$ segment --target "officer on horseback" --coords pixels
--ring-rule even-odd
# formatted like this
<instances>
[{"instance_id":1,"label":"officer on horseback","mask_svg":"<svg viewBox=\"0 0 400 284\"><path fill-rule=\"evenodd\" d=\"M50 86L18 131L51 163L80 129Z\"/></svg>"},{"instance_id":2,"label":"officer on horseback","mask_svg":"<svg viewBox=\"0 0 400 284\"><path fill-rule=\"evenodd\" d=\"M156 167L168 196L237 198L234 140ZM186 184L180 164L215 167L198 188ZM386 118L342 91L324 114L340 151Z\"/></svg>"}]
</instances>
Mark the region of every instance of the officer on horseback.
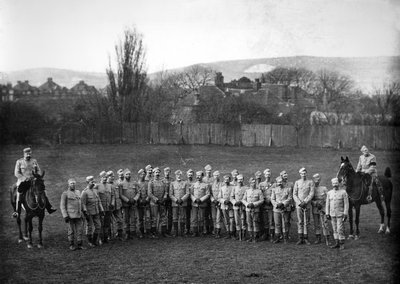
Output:
<instances>
[{"instance_id":1,"label":"officer on horseback","mask_svg":"<svg viewBox=\"0 0 400 284\"><path fill-rule=\"evenodd\" d=\"M17 215L20 209L19 207L20 200L21 202L20 196L24 193L20 187L21 183L27 181L33 177L33 173L37 174L41 171L36 159L31 158L32 152L31 148L25 148L23 151L24 157L17 160L14 173L15 177L18 179L16 185L17 190L16 207L16 211L13 215ZM46 208L49 214L53 213L58 209L53 209L45 193L44 194L46 201Z\"/></svg>"},{"instance_id":2,"label":"officer on horseback","mask_svg":"<svg viewBox=\"0 0 400 284\"><path fill-rule=\"evenodd\" d=\"M368 148L364 145L361 149L362 154L359 159L358 166L357 164L356 172L361 172L367 174L368 174L372 177L372 181L371 181L368 193L367 200L370 203L372 200L372 193L373 183L375 183L378 189L381 200L383 200L383 190L382 185L379 180L378 177L376 165L376 157L372 154L369 152Z\"/></svg>"}]
</instances>

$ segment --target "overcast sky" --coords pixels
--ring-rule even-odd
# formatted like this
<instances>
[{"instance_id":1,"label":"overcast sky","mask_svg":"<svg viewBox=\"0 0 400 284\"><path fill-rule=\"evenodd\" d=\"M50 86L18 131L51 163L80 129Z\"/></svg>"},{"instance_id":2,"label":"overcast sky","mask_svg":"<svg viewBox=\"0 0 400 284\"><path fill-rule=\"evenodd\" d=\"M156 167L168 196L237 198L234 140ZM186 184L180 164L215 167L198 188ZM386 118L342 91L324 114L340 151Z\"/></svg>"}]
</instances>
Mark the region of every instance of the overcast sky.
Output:
<instances>
[{"instance_id":1,"label":"overcast sky","mask_svg":"<svg viewBox=\"0 0 400 284\"><path fill-rule=\"evenodd\" d=\"M107 66L109 54L114 55L113 46L121 36L125 27L134 26L143 34L147 52L147 65L150 72L198 63L227 60L301 55L324 56L375 56L400 54L400 0L221 0L46 0L0 0L0 71L7 71L41 67L65 68L74 70L103 72Z\"/></svg>"}]
</instances>

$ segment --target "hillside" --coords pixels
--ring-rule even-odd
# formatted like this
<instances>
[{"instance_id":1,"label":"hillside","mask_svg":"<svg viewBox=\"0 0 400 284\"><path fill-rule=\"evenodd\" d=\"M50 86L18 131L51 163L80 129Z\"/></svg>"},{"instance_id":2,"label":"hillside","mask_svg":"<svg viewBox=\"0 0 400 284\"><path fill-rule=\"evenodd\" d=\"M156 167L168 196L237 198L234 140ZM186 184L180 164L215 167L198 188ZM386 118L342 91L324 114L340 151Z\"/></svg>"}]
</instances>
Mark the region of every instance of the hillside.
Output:
<instances>
[{"instance_id":1,"label":"hillside","mask_svg":"<svg viewBox=\"0 0 400 284\"><path fill-rule=\"evenodd\" d=\"M400 78L400 56L342 58L344 57L323 57L297 56L295 57L287 57L235 60L206 63L201 63L201 65L213 68L214 70L222 72L226 82L244 76L254 79L259 77L261 73L269 71L276 67L292 67L305 68L315 72L321 69L333 70L350 77L355 83L355 87L369 93L375 88L379 88L386 82L397 80ZM60 85L70 88L80 80L84 80L85 82L98 88L103 88L107 83L106 73L92 73L50 68L38 68L5 73L1 73L0 82L4 83L9 81L14 84L19 80L29 80L32 85L38 86L45 82L48 77L52 77L54 81ZM182 68L170 70L171 71L181 71L188 67L182 67ZM149 74L150 79L155 77L157 73Z\"/></svg>"}]
</instances>

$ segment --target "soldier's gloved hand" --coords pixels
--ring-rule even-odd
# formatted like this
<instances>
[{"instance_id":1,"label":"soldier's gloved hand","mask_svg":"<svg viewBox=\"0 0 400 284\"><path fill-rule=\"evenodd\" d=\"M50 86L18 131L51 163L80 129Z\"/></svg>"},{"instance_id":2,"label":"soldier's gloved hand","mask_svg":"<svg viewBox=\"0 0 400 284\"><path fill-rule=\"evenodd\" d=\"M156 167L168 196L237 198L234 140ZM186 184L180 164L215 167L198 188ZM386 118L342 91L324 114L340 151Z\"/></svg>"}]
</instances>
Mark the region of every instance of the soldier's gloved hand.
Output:
<instances>
[{"instance_id":1,"label":"soldier's gloved hand","mask_svg":"<svg viewBox=\"0 0 400 284\"><path fill-rule=\"evenodd\" d=\"M348 216L346 214L344 215L343 216L343 222L347 220Z\"/></svg>"},{"instance_id":2,"label":"soldier's gloved hand","mask_svg":"<svg viewBox=\"0 0 400 284\"><path fill-rule=\"evenodd\" d=\"M322 209L322 205L318 203L317 205L317 209L320 210Z\"/></svg>"},{"instance_id":3,"label":"soldier's gloved hand","mask_svg":"<svg viewBox=\"0 0 400 284\"><path fill-rule=\"evenodd\" d=\"M229 200L224 200L224 205L227 205L231 202Z\"/></svg>"},{"instance_id":4,"label":"soldier's gloved hand","mask_svg":"<svg viewBox=\"0 0 400 284\"><path fill-rule=\"evenodd\" d=\"M65 223L68 223L70 220L69 216L68 216L64 218Z\"/></svg>"},{"instance_id":5,"label":"soldier's gloved hand","mask_svg":"<svg viewBox=\"0 0 400 284\"><path fill-rule=\"evenodd\" d=\"M328 213L326 216L327 220L331 220L331 217Z\"/></svg>"}]
</instances>

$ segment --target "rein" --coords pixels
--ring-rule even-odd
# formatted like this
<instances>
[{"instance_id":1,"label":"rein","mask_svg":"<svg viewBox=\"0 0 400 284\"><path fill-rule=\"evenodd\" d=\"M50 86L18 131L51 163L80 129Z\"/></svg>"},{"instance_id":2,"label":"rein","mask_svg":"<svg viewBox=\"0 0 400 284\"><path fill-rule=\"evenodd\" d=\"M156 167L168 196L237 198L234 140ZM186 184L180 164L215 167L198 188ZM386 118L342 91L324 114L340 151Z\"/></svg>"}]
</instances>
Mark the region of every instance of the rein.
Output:
<instances>
[{"instance_id":1,"label":"rein","mask_svg":"<svg viewBox=\"0 0 400 284\"><path fill-rule=\"evenodd\" d=\"M38 200L38 195L36 194L35 193L33 189L34 187L34 179L31 180L31 185L25 196L25 198L26 204L29 209L33 211L37 209L43 210L45 208L45 204L42 208ZM30 206L30 205L27 199L28 199L28 196L29 192L33 192L32 193L35 198L36 204L36 206Z\"/></svg>"},{"instance_id":2,"label":"rein","mask_svg":"<svg viewBox=\"0 0 400 284\"><path fill-rule=\"evenodd\" d=\"M357 201L361 200L363 193L365 184L363 180L361 178L361 186L360 193L357 199L349 194L349 198L353 201ZM353 189L353 186L347 186L347 177L349 174L348 168L347 167L344 171L343 177L343 181L345 181L345 183L348 189Z\"/></svg>"}]
</instances>

